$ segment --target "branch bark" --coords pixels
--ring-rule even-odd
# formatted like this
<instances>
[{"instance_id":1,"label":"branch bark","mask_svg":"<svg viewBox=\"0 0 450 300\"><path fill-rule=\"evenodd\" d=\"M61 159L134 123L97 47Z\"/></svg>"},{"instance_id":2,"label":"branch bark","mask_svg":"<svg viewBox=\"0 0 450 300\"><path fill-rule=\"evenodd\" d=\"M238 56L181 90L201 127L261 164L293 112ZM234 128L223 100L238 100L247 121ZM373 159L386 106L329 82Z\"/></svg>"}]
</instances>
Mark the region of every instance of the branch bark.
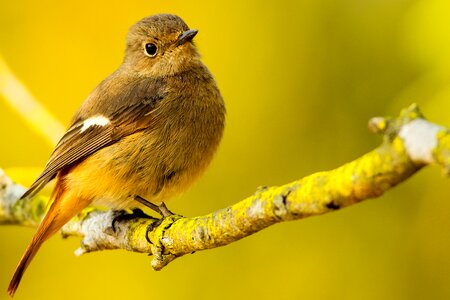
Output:
<instances>
[{"instance_id":1,"label":"branch bark","mask_svg":"<svg viewBox=\"0 0 450 300\"><path fill-rule=\"evenodd\" d=\"M149 225L158 223L155 219L138 218L117 223L115 232L110 225L119 212L113 211L101 211L94 208L88 208L62 228L63 236L82 236L81 247L74 252L78 255L94 251L110 249L123 249L136 252L153 254L152 267L156 270L160 270L175 258L197 251L223 246L241 239L276 223L328 213L368 199L380 196L386 191L407 179L423 167L430 164L436 164L442 167L445 175L450 175L450 129L428 122L419 111L418 106L414 104L403 110L398 118L373 118L369 123L369 128L372 132L383 134L383 143L377 148L361 157L334 170L316 173L283 186L261 187L251 196L231 206L204 216L188 218L177 215L167 217L148 234L149 244L146 239L146 230ZM0 169L0 224L11 224L29 226L36 226L45 213L48 197L38 196L30 200L17 200L25 190L22 186L15 184Z\"/></svg>"}]
</instances>

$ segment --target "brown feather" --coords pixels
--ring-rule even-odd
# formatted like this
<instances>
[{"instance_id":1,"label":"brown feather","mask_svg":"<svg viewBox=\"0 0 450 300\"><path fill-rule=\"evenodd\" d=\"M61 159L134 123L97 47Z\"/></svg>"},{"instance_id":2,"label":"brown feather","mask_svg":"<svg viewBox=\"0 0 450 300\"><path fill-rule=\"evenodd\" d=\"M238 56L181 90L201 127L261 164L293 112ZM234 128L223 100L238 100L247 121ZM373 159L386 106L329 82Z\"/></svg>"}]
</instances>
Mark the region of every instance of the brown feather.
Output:
<instances>
[{"instance_id":1,"label":"brown feather","mask_svg":"<svg viewBox=\"0 0 450 300\"><path fill-rule=\"evenodd\" d=\"M88 105L84 103L76 115L74 124L66 133L58 143L44 170L27 191L22 195L21 199L34 196L49 182L56 176L57 172L78 162L102 148L118 141L124 137L151 126L152 113L158 103L164 99L164 87L160 79L156 80L150 78L139 79L136 86L128 84L125 89L116 90L117 94L112 95L113 91L107 89L112 86L115 86L115 81L122 79L115 73L106 80L104 80L88 99L95 99L96 103L105 103L109 101L111 104L105 105L91 109L89 113L85 112ZM109 118L111 123L105 126L92 126L88 130L81 132L83 121L98 114Z\"/></svg>"}]
</instances>

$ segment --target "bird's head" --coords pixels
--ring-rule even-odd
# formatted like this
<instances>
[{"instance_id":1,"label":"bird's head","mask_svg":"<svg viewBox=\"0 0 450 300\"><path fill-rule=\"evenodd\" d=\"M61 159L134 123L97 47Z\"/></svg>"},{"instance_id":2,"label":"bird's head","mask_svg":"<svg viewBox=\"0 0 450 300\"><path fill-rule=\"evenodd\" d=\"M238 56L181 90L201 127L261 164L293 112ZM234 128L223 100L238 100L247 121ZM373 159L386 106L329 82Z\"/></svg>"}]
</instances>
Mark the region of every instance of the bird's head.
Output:
<instances>
[{"instance_id":1,"label":"bird's head","mask_svg":"<svg viewBox=\"0 0 450 300\"><path fill-rule=\"evenodd\" d=\"M196 29L190 29L182 19L176 15L166 14L159 14L142 19L131 27L128 34L127 39L126 51L123 66L129 70L137 73L143 76L169 76L183 71L192 66L192 64L199 63L199 55L192 40L198 32Z\"/></svg>"}]
</instances>

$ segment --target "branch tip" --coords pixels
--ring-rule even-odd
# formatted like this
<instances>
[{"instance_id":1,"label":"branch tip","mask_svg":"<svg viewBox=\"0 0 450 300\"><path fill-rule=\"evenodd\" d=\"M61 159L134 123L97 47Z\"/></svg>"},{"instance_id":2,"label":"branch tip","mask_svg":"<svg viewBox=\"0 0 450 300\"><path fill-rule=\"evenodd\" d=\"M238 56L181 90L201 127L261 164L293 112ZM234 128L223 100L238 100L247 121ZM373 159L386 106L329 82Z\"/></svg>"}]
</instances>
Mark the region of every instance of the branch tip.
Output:
<instances>
[{"instance_id":1,"label":"branch tip","mask_svg":"<svg viewBox=\"0 0 450 300\"><path fill-rule=\"evenodd\" d=\"M369 120L368 127L370 132L377 134L383 134L386 130L388 125L388 121L386 118L382 117L374 117Z\"/></svg>"}]
</instances>

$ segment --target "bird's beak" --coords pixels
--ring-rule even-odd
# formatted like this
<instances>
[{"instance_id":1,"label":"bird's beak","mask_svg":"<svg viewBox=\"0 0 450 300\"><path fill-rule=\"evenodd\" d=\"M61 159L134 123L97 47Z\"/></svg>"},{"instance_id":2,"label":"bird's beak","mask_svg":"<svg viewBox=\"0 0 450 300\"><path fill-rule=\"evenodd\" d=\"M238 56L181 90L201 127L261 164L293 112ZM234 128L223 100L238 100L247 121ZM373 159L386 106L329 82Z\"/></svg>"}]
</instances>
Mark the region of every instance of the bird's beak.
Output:
<instances>
[{"instance_id":1,"label":"bird's beak","mask_svg":"<svg viewBox=\"0 0 450 300\"><path fill-rule=\"evenodd\" d=\"M190 41L195 37L198 32L198 30L196 29L192 29L188 30L179 35L178 40L177 38L176 46L179 46L184 44L189 41Z\"/></svg>"}]
</instances>

